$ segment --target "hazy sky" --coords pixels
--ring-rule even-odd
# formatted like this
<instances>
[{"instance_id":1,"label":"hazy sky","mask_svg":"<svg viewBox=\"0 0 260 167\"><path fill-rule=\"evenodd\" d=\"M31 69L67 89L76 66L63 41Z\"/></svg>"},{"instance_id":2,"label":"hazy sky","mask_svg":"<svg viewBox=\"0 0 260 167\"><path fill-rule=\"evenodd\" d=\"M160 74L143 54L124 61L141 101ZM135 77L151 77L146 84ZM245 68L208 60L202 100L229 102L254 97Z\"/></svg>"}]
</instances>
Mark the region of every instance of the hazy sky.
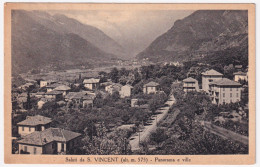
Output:
<instances>
[{"instance_id":1,"label":"hazy sky","mask_svg":"<svg viewBox=\"0 0 260 167\"><path fill-rule=\"evenodd\" d=\"M113 11L105 10L101 11L93 10L91 11L53 11L49 13L53 14L56 13L60 13L72 18L76 19L81 22L85 24L91 25L97 27L120 44L132 54L134 55L145 49L152 41L165 32L171 28L176 20L181 19L189 15L195 11L167 10L168 11L162 10L151 11L131 10Z\"/></svg>"}]
</instances>

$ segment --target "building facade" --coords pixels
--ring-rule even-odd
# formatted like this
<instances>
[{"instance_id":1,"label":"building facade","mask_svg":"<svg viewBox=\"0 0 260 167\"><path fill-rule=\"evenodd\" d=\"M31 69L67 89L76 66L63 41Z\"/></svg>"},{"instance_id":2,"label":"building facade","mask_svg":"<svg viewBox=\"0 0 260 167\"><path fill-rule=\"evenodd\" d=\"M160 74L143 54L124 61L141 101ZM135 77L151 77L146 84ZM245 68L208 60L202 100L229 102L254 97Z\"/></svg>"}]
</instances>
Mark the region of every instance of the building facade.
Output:
<instances>
[{"instance_id":1,"label":"building facade","mask_svg":"<svg viewBox=\"0 0 260 167\"><path fill-rule=\"evenodd\" d=\"M158 90L159 92L159 84L155 82L150 82L146 84L143 86L143 93L146 94L157 93Z\"/></svg>"},{"instance_id":2,"label":"building facade","mask_svg":"<svg viewBox=\"0 0 260 167\"><path fill-rule=\"evenodd\" d=\"M247 73L239 71L239 72L234 73L234 81L239 82L239 80L246 81L248 81L248 78Z\"/></svg>"},{"instance_id":3,"label":"building facade","mask_svg":"<svg viewBox=\"0 0 260 167\"><path fill-rule=\"evenodd\" d=\"M120 92L119 93L121 98L128 97L130 97L132 92L133 87L132 86L127 84L127 85L122 86Z\"/></svg>"},{"instance_id":4,"label":"building facade","mask_svg":"<svg viewBox=\"0 0 260 167\"><path fill-rule=\"evenodd\" d=\"M219 105L220 104L225 104L239 102L241 99L241 84L240 84L237 82L230 80L226 78L223 78L223 79L210 83L210 88L209 93L212 100L212 103L215 104Z\"/></svg>"},{"instance_id":5,"label":"building facade","mask_svg":"<svg viewBox=\"0 0 260 167\"><path fill-rule=\"evenodd\" d=\"M202 73L202 90L206 92L207 93L209 93L209 85L211 82L221 80L223 78L223 74L220 73L212 69L208 71Z\"/></svg>"},{"instance_id":6,"label":"building facade","mask_svg":"<svg viewBox=\"0 0 260 167\"><path fill-rule=\"evenodd\" d=\"M183 82L183 90L184 92L199 91L198 81L195 79L191 77L184 79Z\"/></svg>"},{"instance_id":7,"label":"building facade","mask_svg":"<svg viewBox=\"0 0 260 167\"><path fill-rule=\"evenodd\" d=\"M93 90L99 87L99 85L100 79L90 78L92 79L86 79L83 81L84 87L88 89Z\"/></svg>"},{"instance_id":8,"label":"building facade","mask_svg":"<svg viewBox=\"0 0 260 167\"><path fill-rule=\"evenodd\" d=\"M26 136L22 139L18 141L19 147L19 154L58 154L62 153L63 154L67 154L73 152L77 147L81 134L66 130L58 128L50 128L43 131L37 131L30 134Z\"/></svg>"},{"instance_id":9,"label":"building facade","mask_svg":"<svg viewBox=\"0 0 260 167\"><path fill-rule=\"evenodd\" d=\"M22 136L23 136L27 135L36 131L42 131L49 128L52 121L50 118L39 115L35 115L37 116L28 116L25 120L18 123L17 122L18 130L18 134Z\"/></svg>"}]
</instances>

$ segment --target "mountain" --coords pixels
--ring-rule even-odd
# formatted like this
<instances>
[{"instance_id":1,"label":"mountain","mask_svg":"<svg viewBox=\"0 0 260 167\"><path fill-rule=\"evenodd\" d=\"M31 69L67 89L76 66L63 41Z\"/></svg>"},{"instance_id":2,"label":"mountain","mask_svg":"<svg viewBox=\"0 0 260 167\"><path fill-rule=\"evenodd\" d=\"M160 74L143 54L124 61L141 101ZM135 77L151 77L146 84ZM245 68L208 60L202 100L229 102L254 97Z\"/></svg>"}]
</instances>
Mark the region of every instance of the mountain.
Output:
<instances>
[{"instance_id":1,"label":"mountain","mask_svg":"<svg viewBox=\"0 0 260 167\"><path fill-rule=\"evenodd\" d=\"M168 31L157 38L142 52L137 55L137 59L142 59L147 58L151 61L155 62L166 61L181 61L181 62L189 60L202 58L203 56L211 54L228 49L238 47L245 47L247 50L248 36L248 20L247 11L238 11L234 10L230 11L218 10L200 10L193 13L185 18L181 20L177 20L174 24Z\"/></svg>"},{"instance_id":2,"label":"mountain","mask_svg":"<svg viewBox=\"0 0 260 167\"><path fill-rule=\"evenodd\" d=\"M46 13L41 13L33 14L37 12L22 11L14 10L12 13L12 34L11 38L12 46L12 73L19 73L26 72L33 69L45 68L51 65L55 66L59 68L82 66L80 65L89 66L95 64L100 64L105 63L118 57L113 54L105 52L99 48L89 41L84 38L80 35L67 30L66 26L60 23L53 17Z\"/></svg>"},{"instance_id":3,"label":"mountain","mask_svg":"<svg viewBox=\"0 0 260 167\"><path fill-rule=\"evenodd\" d=\"M80 22L72 18L70 18L64 15L60 14L51 15L45 12L39 11L32 11L31 14L31 18L48 28L60 33L73 33L78 35L84 39L95 45L97 47L105 52L110 53L116 55L121 58L125 58L127 57L127 53L126 53L124 48L111 38L108 36L103 32L95 27L89 25L83 24Z\"/></svg>"}]
</instances>

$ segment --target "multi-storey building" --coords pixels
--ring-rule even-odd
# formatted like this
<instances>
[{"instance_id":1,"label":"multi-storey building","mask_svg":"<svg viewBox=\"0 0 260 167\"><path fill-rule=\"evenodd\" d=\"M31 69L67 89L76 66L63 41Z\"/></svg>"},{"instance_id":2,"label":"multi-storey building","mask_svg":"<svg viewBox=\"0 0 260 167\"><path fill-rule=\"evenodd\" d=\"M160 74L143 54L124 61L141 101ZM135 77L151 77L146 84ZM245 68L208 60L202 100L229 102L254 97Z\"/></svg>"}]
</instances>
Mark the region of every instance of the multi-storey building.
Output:
<instances>
[{"instance_id":1,"label":"multi-storey building","mask_svg":"<svg viewBox=\"0 0 260 167\"><path fill-rule=\"evenodd\" d=\"M19 147L19 153L22 154L57 154L61 153L66 154L73 153L73 152L77 147L81 134L74 132L58 128L49 128L43 131L36 131L30 134L25 136L20 140L18 141Z\"/></svg>"},{"instance_id":2,"label":"multi-storey building","mask_svg":"<svg viewBox=\"0 0 260 167\"><path fill-rule=\"evenodd\" d=\"M18 130L18 134L22 136L23 136L27 135L36 131L42 131L50 127L51 122L52 122L51 118L46 117L39 115L35 115L37 116L28 116L25 120L18 123L17 122Z\"/></svg>"},{"instance_id":3,"label":"multi-storey building","mask_svg":"<svg viewBox=\"0 0 260 167\"><path fill-rule=\"evenodd\" d=\"M232 103L237 102L241 100L241 84L240 84L237 82L224 78L219 80L211 82L209 89L210 87L209 93L211 97L212 101L212 103L216 104L220 105L218 104Z\"/></svg>"},{"instance_id":4,"label":"multi-storey building","mask_svg":"<svg viewBox=\"0 0 260 167\"><path fill-rule=\"evenodd\" d=\"M157 93L159 90L158 86L159 88L159 84L155 82L151 81L153 82L150 82L144 85L143 88L143 92L144 94Z\"/></svg>"},{"instance_id":5,"label":"multi-storey building","mask_svg":"<svg viewBox=\"0 0 260 167\"><path fill-rule=\"evenodd\" d=\"M183 82L183 88L184 92L197 91L199 90L198 81L195 79L191 77L184 79Z\"/></svg>"},{"instance_id":6,"label":"multi-storey building","mask_svg":"<svg viewBox=\"0 0 260 167\"><path fill-rule=\"evenodd\" d=\"M202 73L202 90L203 90L207 93L209 93L209 85L211 82L221 80L223 76L224 75L220 73L212 69L208 71Z\"/></svg>"}]
</instances>

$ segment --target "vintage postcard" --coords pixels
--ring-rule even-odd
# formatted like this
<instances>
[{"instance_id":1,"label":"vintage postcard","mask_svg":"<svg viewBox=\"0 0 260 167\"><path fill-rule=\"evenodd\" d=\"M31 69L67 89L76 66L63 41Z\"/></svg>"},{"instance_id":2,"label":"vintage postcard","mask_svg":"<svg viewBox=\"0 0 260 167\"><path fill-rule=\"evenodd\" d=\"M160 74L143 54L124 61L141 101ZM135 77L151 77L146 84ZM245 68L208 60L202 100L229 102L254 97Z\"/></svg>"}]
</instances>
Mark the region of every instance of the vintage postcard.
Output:
<instances>
[{"instance_id":1,"label":"vintage postcard","mask_svg":"<svg viewBox=\"0 0 260 167\"><path fill-rule=\"evenodd\" d=\"M255 164L255 4L116 4L72 3L5 3L5 43L5 108L4 113L5 163L14 164L178 164Z\"/></svg>"}]
</instances>

